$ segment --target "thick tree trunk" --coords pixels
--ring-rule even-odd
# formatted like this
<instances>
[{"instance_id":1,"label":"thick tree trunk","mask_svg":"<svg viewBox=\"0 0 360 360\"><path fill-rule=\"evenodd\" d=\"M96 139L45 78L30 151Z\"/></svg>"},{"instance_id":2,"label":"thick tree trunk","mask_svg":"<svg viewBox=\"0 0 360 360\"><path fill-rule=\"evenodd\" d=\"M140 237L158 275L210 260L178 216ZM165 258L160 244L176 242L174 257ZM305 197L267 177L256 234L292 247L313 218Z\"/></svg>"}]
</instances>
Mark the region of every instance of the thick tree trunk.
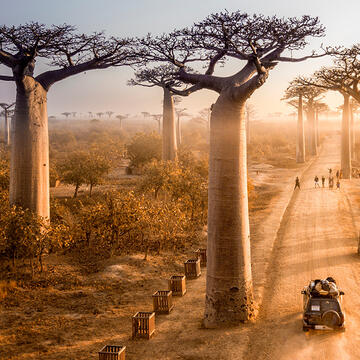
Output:
<instances>
[{"instance_id":1,"label":"thick tree trunk","mask_svg":"<svg viewBox=\"0 0 360 360\"><path fill-rule=\"evenodd\" d=\"M238 323L249 319L254 315L250 250L250 235L248 211L247 176L246 133L246 122L244 116L244 105L245 101L241 103L232 101L230 97L222 94L214 106L211 119L210 146L208 213L208 258L207 269L206 302L204 318L204 327L215 327L223 324Z\"/></svg>"},{"instance_id":2,"label":"thick tree trunk","mask_svg":"<svg viewBox=\"0 0 360 360\"><path fill-rule=\"evenodd\" d=\"M342 174L344 179L351 179L351 155L350 132L350 115L349 117L350 112L349 95L344 94L344 102L342 118L342 125L341 148L341 166Z\"/></svg>"},{"instance_id":3,"label":"thick tree trunk","mask_svg":"<svg viewBox=\"0 0 360 360\"><path fill-rule=\"evenodd\" d=\"M317 154L317 141L316 130L315 117L314 110L313 106L309 100L308 107L309 105L308 116L308 121L309 147L309 151L311 156L316 156Z\"/></svg>"},{"instance_id":4,"label":"thick tree trunk","mask_svg":"<svg viewBox=\"0 0 360 360\"><path fill-rule=\"evenodd\" d=\"M5 120L4 137L4 141L6 145L10 145L10 119L8 115L8 111L6 109L5 112Z\"/></svg>"},{"instance_id":5,"label":"thick tree trunk","mask_svg":"<svg viewBox=\"0 0 360 360\"><path fill-rule=\"evenodd\" d=\"M176 159L177 148L176 137L175 119L174 112L174 107L173 98L171 93L168 88L164 88L163 114L163 123L162 146L162 156L163 160L170 160L172 161Z\"/></svg>"},{"instance_id":6,"label":"thick tree trunk","mask_svg":"<svg viewBox=\"0 0 360 360\"><path fill-rule=\"evenodd\" d=\"M298 108L298 112L297 133L296 154L296 162L299 163L304 163L305 161L305 135L304 131L303 110L303 102L302 95L299 96Z\"/></svg>"},{"instance_id":7,"label":"thick tree trunk","mask_svg":"<svg viewBox=\"0 0 360 360\"><path fill-rule=\"evenodd\" d=\"M181 124L180 115L177 116L176 129L176 138L177 148L179 148L181 144L182 140L181 131Z\"/></svg>"},{"instance_id":8,"label":"thick tree trunk","mask_svg":"<svg viewBox=\"0 0 360 360\"><path fill-rule=\"evenodd\" d=\"M250 135L251 137L250 128L250 115L248 111L246 114L246 139L248 146L251 142L251 140Z\"/></svg>"},{"instance_id":9,"label":"thick tree trunk","mask_svg":"<svg viewBox=\"0 0 360 360\"><path fill-rule=\"evenodd\" d=\"M351 127L350 127L351 145L351 158L352 160L356 160L356 156L355 145L356 144L355 133L354 114L354 113L353 109L349 106L350 116Z\"/></svg>"},{"instance_id":10,"label":"thick tree trunk","mask_svg":"<svg viewBox=\"0 0 360 360\"><path fill-rule=\"evenodd\" d=\"M318 110L315 110L315 119L316 135L316 145L319 146L320 142L319 124L319 115Z\"/></svg>"},{"instance_id":11,"label":"thick tree trunk","mask_svg":"<svg viewBox=\"0 0 360 360\"><path fill-rule=\"evenodd\" d=\"M30 76L25 76L22 82L17 84L16 104L14 122L12 126L10 180L10 203L20 205L24 208L28 208L41 216L49 219L50 215L49 208L49 152L48 129L47 104L47 93L45 89Z\"/></svg>"}]
</instances>

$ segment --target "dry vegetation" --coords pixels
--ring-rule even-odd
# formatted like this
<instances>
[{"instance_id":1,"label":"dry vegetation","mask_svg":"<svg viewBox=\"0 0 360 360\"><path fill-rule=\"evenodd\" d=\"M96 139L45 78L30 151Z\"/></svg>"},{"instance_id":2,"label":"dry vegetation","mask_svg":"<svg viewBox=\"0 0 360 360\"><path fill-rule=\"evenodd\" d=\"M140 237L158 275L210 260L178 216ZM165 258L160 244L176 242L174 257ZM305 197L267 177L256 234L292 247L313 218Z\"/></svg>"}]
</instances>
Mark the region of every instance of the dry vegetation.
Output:
<instances>
[{"instance_id":1,"label":"dry vegetation","mask_svg":"<svg viewBox=\"0 0 360 360\"><path fill-rule=\"evenodd\" d=\"M74 186L61 186L52 189L52 227L45 238L38 234L39 246L30 248L19 239L13 242L18 248L15 254L4 240L0 243L1 259L0 298L2 315L0 320L2 351L1 359L83 359L96 358L96 352L106 343L114 340L126 342L131 347L138 345L129 342L131 315L140 309L151 310L151 294L160 288L166 288L166 280L170 275L183 272L183 260L193 256L193 250L205 244L207 173L207 157L206 128L200 125L194 127L189 137L191 122L184 126L184 138L179 163L171 165L162 163L157 159L139 164L133 161L134 170L142 175L125 175L125 168L129 163L124 157L132 149L128 144L134 144L134 136L139 129L128 132L116 129L116 123L108 122L74 121L65 127L59 122L53 122L50 129L52 174L56 178L62 177L56 165L70 154L85 148L100 154L110 154L111 169L90 198L86 186L82 187L77 198L73 199ZM279 192L279 186L269 180L277 168L295 168L294 153L295 128L290 125L279 135L279 125L254 123L252 141L249 147L249 165L265 164L274 166L267 169L264 180L249 180L251 223L256 224L271 201ZM36 220L13 213L11 217L24 227L23 233L37 230ZM7 208L7 160L1 164L0 184L3 188L2 209ZM2 211L1 218L8 221L9 213ZM43 272L40 268L39 258L43 259ZM155 141L155 147L161 144Z\"/></svg>"}]
</instances>

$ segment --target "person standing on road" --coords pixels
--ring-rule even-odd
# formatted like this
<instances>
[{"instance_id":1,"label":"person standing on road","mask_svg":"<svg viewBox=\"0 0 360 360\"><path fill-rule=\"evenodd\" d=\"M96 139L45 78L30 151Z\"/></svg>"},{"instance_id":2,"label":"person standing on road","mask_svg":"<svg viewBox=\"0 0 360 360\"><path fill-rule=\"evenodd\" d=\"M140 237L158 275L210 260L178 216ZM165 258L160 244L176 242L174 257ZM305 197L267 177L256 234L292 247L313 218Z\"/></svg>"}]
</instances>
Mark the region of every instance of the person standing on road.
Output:
<instances>
[{"instance_id":1,"label":"person standing on road","mask_svg":"<svg viewBox=\"0 0 360 360\"><path fill-rule=\"evenodd\" d=\"M340 181L338 178L337 181L336 186L339 191L340 189Z\"/></svg>"},{"instance_id":2,"label":"person standing on road","mask_svg":"<svg viewBox=\"0 0 360 360\"><path fill-rule=\"evenodd\" d=\"M339 179L340 175L340 173L338 169L336 173L336 178Z\"/></svg>"},{"instance_id":3,"label":"person standing on road","mask_svg":"<svg viewBox=\"0 0 360 360\"><path fill-rule=\"evenodd\" d=\"M314 179L315 185L315 189L316 187L320 188L319 181L319 179L317 175L316 175Z\"/></svg>"},{"instance_id":4,"label":"person standing on road","mask_svg":"<svg viewBox=\"0 0 360 360\"><path fill-rule=\"evenodd\" d=\"M322 186L324 189L325 185L325 176L322 176L322 180L321 178L322 182Z\"/></svg>"},{"instance_id":5,"label":"person standing on road","mask_svg":"<svg viewBox=\"0 0 360 360\"><path fill-rule=\"evenodd\" d=\"M329 176L328 185L329 183L329 188L332 189L334 184L333 181L334 183L334 178L331 176Z\"/></svg>"},{"instance_id":6,"label":"person standing on road","mask_svg":"<svg viewBox=\"0 0 360 360\"><path fill-rule=\"evenodd\" d=\"M298 187L300 190L300 181L298 177L296 177L295 181L295 185L294 190Z\"/></svg>"}]
</instances>

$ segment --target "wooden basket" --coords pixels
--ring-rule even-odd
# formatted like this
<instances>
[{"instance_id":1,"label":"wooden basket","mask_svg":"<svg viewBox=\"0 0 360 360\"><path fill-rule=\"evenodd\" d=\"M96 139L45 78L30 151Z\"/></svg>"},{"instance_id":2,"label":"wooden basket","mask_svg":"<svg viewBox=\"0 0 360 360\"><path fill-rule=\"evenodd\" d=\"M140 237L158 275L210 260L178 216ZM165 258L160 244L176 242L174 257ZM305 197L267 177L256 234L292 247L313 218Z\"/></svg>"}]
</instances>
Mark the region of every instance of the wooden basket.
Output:
<instances>
[{"instance_id":1,"label":"wooden basket","mask_svg":"<svg viewBox=\"0 0 360 360\"><path fill-rule=\"evenodd\" d=\"M150 338L155 332L155 313L153 312L137 312L132 318L132 338L143 338L150 339Z\"/></svg>"},{"instance_id":2,"label":"wooden basket","mask_svg":"<svg viewBox=\"0 0 360 360\"><path fill-rule=\"evenodd\" d=\"M200 248L195 251L195 255L197 259L200 259L200 263L201 267L206 267L207 263L207 249L205 248Z\"/></svg>"},{"instance_id":3,"label":"wooden basket","mask_svg":"<svg viewBox=\"0 0 360 360\"><path fill-rule=\"evenodd\" d=\"M159 290L152 295L153 299L153 309L155 313L164 314L169 314L173 308L174 307L172 297L172 291L163 291Z\"/></svg>"},{"instance_id":4,"label":"wooden basket","mask_svg":"<svg viewBox=\"0 0 360 360\"><path fill-rule=\"evenodd\" d=\"M172 295L175 296L184 296L186 292L186 277L183 275L174 275L169 279L168 280L168 289L172 291Z\"/></svg>"},{"instance_id":5,"label":"wooden basket","mask_svg":"<svg viewBox=\"0 0 360 360\"><path fill-rule=\"evenodd\" d=\"M125 360L125 354L126 346L114 345L107 345L103 347L99 353L99 360Z\"/></svg>"},{"instance_id":6,"label":"wooden basket","mask_svg":"<svg viewBox=\"0 0 360 360\"><path fill-rule=\"evenodd\" d=\"M198 278L201 274L200 261L200 259L188 259L184 264L185 271L185 275L187 279L194 279Z\"/></svg>"}]
</instances>

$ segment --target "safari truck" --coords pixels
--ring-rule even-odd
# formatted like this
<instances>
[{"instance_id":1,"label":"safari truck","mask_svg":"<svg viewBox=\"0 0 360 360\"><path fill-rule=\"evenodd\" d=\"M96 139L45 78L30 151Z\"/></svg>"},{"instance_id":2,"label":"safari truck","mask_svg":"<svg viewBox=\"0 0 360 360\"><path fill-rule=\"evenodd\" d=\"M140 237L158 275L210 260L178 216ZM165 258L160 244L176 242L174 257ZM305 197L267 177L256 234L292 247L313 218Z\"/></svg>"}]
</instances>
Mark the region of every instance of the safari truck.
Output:
<instances>
[{"instance_id":1,"label":"safari truck","mask_svg":"<svg viewBox=\"0 0 360 360\"><path fill-rule=\"evenodd\" d=\"M332 330L344 330L345 315L342 309L342 297L345 293L337 288L335 280L331 277L326 278L328 279L322 280L318 279L310 281L310 284L301 291L303 295L303 331L309 331L309 329Z\"/></svg>"}]
</instances>

